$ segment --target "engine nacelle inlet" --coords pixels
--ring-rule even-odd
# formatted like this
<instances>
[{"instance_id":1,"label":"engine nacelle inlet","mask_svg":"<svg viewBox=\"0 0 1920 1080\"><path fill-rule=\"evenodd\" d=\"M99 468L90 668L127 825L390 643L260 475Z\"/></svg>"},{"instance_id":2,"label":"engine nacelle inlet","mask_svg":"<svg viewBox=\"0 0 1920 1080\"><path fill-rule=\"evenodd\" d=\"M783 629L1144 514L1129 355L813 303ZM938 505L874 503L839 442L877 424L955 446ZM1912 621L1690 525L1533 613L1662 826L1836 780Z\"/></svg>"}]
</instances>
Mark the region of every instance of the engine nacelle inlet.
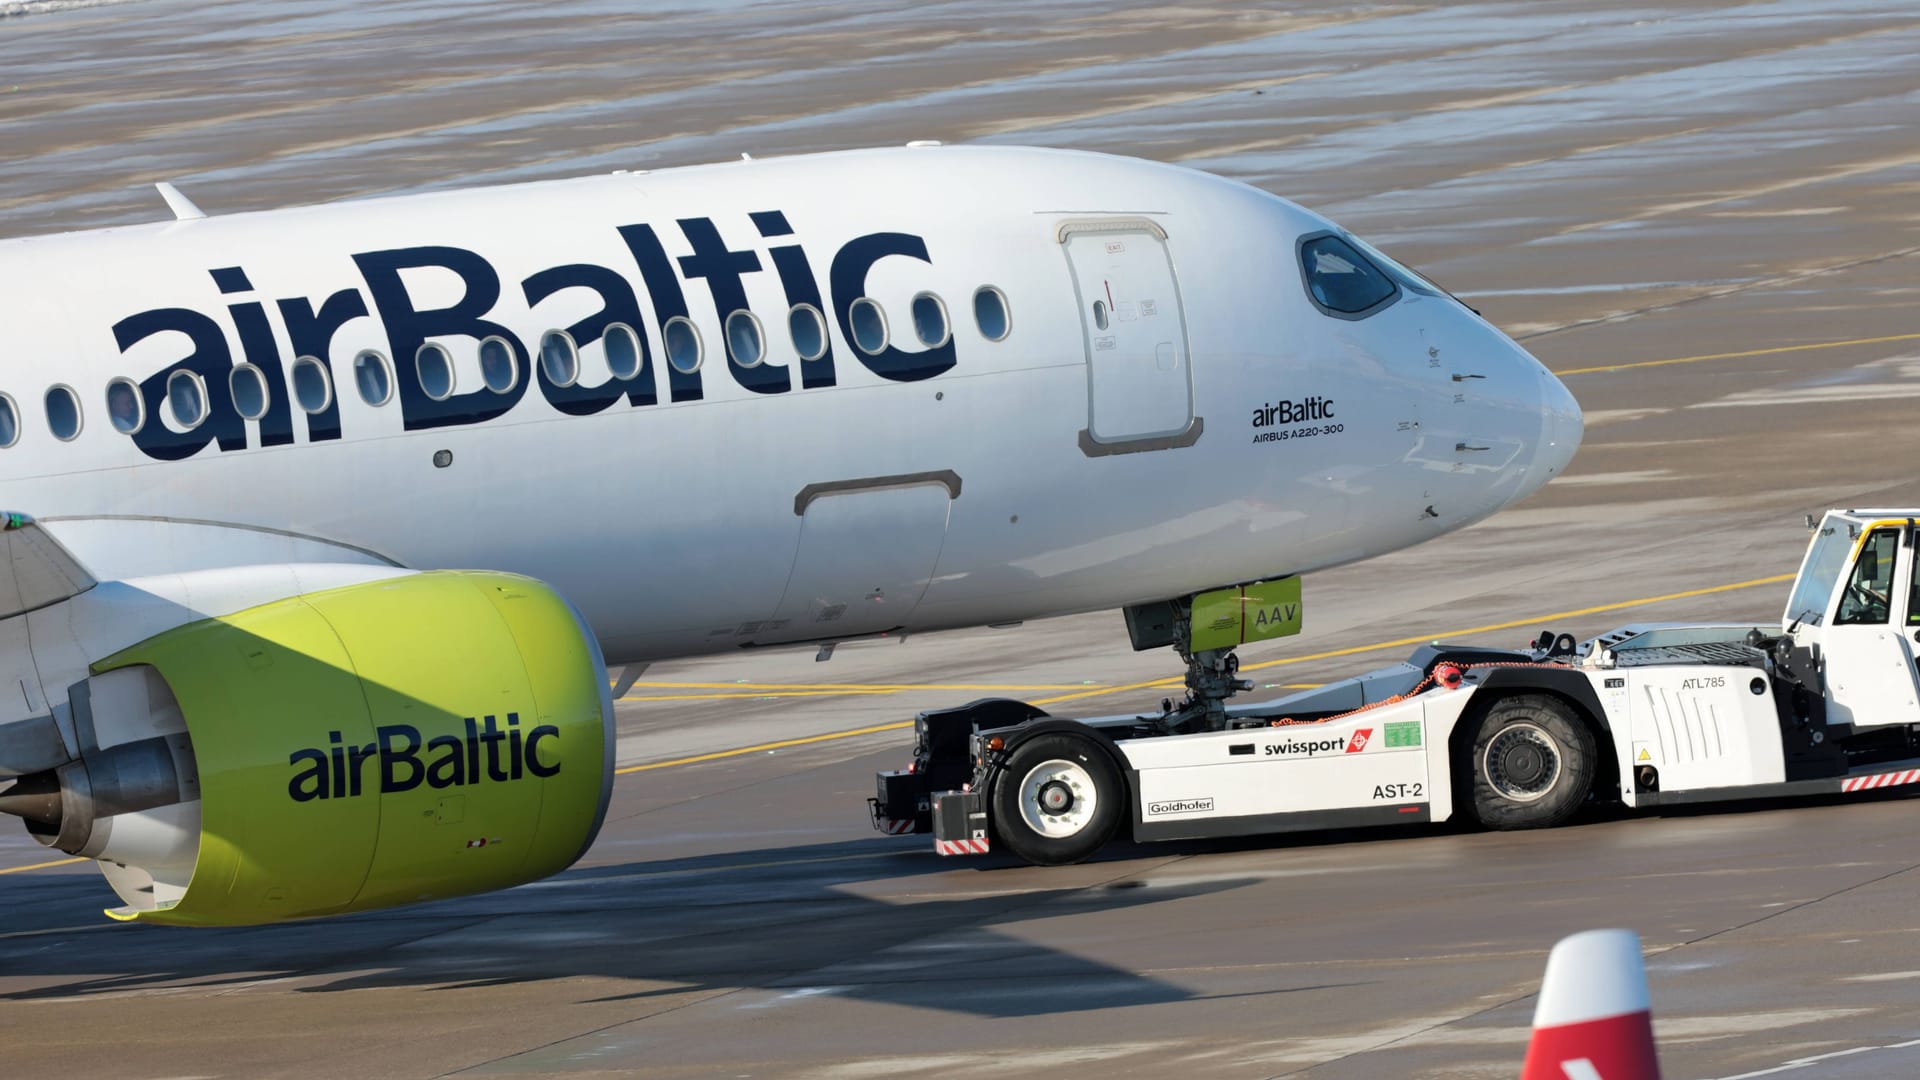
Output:
<instances>
[{"instance_id":1,"label":"engine nacelle inlet","mask_svg":"<svg viewBox=\"0 0 1920 1080\"><path fill-rule=\"evenodd\" d=\"M384 578L277 601L169 630L92 665L90 678L72 688L61 722L79 754L0 788L0 811L24 818L31 834L49 847L97 859L126 906L108 913L118 918L191 925L239 925L334 914L498 889L543 877L571 865L596 836L611 792L613 727L609 685L597 644L575 611L551 589L527 578L485 572L431 572ZM51 758L47 733L19 725L0 756Z\"/></svg>"}]
</instances>

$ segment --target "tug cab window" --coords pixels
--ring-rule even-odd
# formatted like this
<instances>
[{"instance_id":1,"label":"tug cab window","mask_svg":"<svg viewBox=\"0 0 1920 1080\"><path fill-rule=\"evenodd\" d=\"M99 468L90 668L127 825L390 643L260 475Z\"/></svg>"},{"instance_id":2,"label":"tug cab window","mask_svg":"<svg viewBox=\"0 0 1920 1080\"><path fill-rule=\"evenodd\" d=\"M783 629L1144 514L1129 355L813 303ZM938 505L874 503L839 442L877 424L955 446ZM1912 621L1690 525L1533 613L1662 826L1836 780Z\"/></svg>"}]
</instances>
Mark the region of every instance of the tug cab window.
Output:
<instances>
[{"instance_id":1,"label":"tug cab window","mask_svg":"<svg viewBox=\"0 0 1920 1080\"><path fill-rule=\"evenodd\" d=\"M1399 291L1395 282L1344 239L1334 234L1321 234L1301 240L1299 252L1301 266L1309 296L1322 311L1339 318L1356 319L1371 314L1394 298Z\"/></svg>"},{"instance_id":2,"label":"tug cab window","mask_svg":"<svg viewBox=\"0 0 1920 1080\"><path fill-rule=\"evenodd\" d=\"M1906 622L1909 627L1920 626L1920 557L1916 557L1911 575L1906 613Z\"/></svg>"},{"instance_id":3,"label":"tug cab window","mask_svg":"<svg viewBox=\"0 0 1920 1080\"><path fill-rule=\"evenodd\" d=\"M1891 608L1890 601L1898 544L1898 529L1882 528L1873 530L1863 544L1837 608L1835 625L1879 625L1889 622Z\"/></svg>"}]
</instances>

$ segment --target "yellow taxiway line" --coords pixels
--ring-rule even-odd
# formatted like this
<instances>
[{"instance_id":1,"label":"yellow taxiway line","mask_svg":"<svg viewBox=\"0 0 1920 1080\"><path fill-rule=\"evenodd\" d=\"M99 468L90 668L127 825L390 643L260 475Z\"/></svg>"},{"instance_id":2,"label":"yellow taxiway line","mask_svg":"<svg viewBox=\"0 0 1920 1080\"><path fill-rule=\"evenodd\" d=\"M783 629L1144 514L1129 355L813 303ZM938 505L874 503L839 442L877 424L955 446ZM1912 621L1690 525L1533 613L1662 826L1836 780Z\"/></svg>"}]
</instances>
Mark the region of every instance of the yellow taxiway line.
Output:
<instances>
[{"instance_id":1,"label":"yellow taxiway line","mask_svg":"<svg viewBox=\"0 0 1920 1080\"><path fill-rule=\"evenodd\" d=\"M1243 665L1242 672L1272 667L1345 657L1421 644L1441 638L1456 638L1514 628L1540 625L1549 622L1792 581L1794 574L1785 574L1583 608L1447 632L1405 638ZM705 762L909 728L912 721L902 721L761 744L616 769L617 776ZM1129 691L1178 687L1183 677L1171 677L1130 684L1099 687L1032 701L1034 705L1045 705ZM914 687L910 689L934 689L938 686Z\"/></svg>"},{"instance_id":2,"label":"yellow taxiway line","mask_svg":"<svg viewBox=\"0 0 1920 1080\"><path fill-rule=\"evenodd\" d=\"M898 692L895 688L864 688L845 687L832 689L772 691L768 690L726 693L678 694L630 694L617 701L642 703L649 702L739 699L789 698L841 696L882 696Z\"/></svg>"},{"instance_id":3,"label":"yellow taxiway line","mask_svg":"<svg viewBox=\"0 0 1920 1080\"><path fill-rule=\"evenodd\" d=\"M1565 376L1612 372L1724 359L1743 358L1846 347L1920 340L1920 332L1878 337L1853 339L1672 358L1568 369L1553 372L1557 376Z\"/></svg>"},{"instance_id":4,"label":"yellow taxiway line","mask_svg":"<svg viewBox=\"0 0 1920 1080\"><path fill-rule=\"evenodd\" d=\"M0 875L19 873L58 867L91 861L83 858L68 858L63 859L21 866L6 868L0 868Z\"/></svg>"},{"instance_id":5,"label":"yellow taxiway line","mask_svg":"<svg viewBox=\"0 0 1920 1080\"><path fill-rule=\"evenodd\" d=\"M1084 684L931 684L909 683L761 683L744 681L720 683L656 681L640 681L634 686L667 689L797 691L809 690L826 691L903 691L920 690L1004 692L1009 691L1073 690Z\"/></svg>"},{"instance_id":6,"label":"yellow taxiway line","mask_svg":"<svg viewBox=\"0 0 1920 1080\"><path fill-rule=\"evenodd\" d=\"M901 721L850 730L760 744L659 762L624 767L615 770L617 776L744 755L907 728L912 727L912 721Z\"/></svg>"},{"instance_id":7,"label":"yellow taxiway line","mask_svg":"<svg viewBox=\"0 0 1920 1080\"><path fill-rule=\"evenodd\" d=\"M696 690L705 692L680 694L630 693L618 701L639 703L673 701L809 697L844 695L882 695L913 691L972 692L1005 693L1076 689L1089 684L1004 685L1000 684L919 684L897 683L866 684L850 683L795 684L738 682L734 683L656 682L635 682L633 689L646 691L661 690Z\"/></svg>"},{"instance_id":8,"label":"yellow taxiway line","mask_svg":"<svg viewBox=\"0 0 1920 1080\"><path fill-rule=\"evenodd\" d=\"M1242 672L1368 653L1387 649L1421 645L1447 638L1459 638L1502 630L1538 625L1554 621L1790 581L1796 575L1784 574L1740 582L1602 605L1487 625L1378 643L1241 665ZM1170 677L1156 680L1037 700L1032 704L1043 705L1109 693L1145 689L1175 688L1183 684L1183 677Z\"/></svg>"}]
</instances>

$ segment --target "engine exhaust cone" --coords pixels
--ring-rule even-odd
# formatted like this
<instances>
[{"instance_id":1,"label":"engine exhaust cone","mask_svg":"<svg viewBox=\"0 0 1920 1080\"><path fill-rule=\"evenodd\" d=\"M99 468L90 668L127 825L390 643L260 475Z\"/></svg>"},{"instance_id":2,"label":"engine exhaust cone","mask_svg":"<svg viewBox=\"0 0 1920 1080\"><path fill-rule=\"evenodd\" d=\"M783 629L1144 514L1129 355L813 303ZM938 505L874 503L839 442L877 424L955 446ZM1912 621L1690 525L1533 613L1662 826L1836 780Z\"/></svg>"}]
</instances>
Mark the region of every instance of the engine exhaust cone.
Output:
<instances>
[{"instance_id":1,"label":"engine exhaust cone","mask_svg":"<svg viewBox=\"0 0 1920 1080\"><path fill-rule=\"evenodd\" d=\"M22 777L11 786L0 790L0 813L20 817L32 822L57 826L62 818L62 798L59 781L55 773L45 772Z\"/></svg>"}]
</instances>

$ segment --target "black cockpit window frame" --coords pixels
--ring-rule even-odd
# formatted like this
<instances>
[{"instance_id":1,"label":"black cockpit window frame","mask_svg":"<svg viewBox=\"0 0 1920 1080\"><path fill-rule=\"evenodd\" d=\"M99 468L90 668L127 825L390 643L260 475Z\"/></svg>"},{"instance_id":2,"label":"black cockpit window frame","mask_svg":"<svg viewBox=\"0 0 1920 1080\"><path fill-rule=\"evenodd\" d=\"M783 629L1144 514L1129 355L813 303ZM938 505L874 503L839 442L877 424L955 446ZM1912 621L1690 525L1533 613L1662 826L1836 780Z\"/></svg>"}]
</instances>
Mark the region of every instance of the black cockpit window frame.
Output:
<instances>
[{"instance_id":1,"label":"black cockpit window frame","mask_svg":"<svg viewBox=\"0 0 1920 1080\"><path fill-rule=\"evenodd\" d=\"M1357 321L1370 317L1395 303L1403 294L1403 289L1396 276L1377 265L1344 234L1336 230L1321 230L1301 236L1296 243L1296 263L1303 291L1310 303L1324 314L1334 318L1350 321ZM1334 240L1352 253L1353 259L1365 267L1389 286L1389 291L1380 299L1366 308L1353 311L1345 311L1325 304L1314 294L1311 275L1307 268L1305 258L1308 245L1327 239Z\"/></svg>"}]
</instances>

